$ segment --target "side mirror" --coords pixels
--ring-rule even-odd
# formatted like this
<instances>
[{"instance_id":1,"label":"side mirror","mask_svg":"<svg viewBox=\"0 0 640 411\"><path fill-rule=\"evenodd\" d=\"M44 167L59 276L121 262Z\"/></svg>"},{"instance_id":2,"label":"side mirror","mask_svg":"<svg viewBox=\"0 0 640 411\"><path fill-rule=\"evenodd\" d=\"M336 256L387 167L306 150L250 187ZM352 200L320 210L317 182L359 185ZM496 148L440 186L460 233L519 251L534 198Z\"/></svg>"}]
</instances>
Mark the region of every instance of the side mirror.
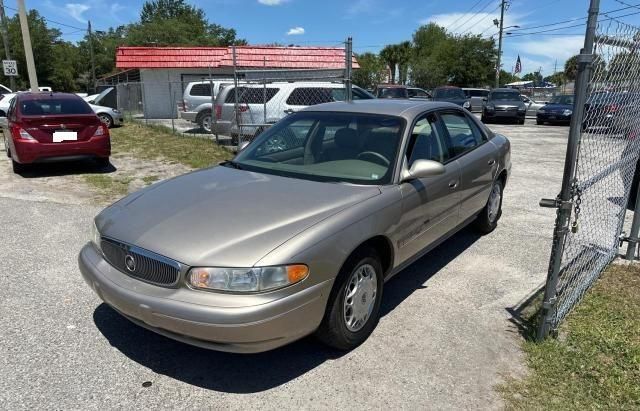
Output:
<instances>
[{"instance_id":1,"label":"side mirror","mask_svg":"<svg viewBox=\"0 0 640 411\"><path fill-rule=\"evenodd\" d=\"M419 160L415 160L413 164L409 170L403 170L402 181L406 181L440 175L444 174L446 171L444 165L438 162L431 160L417 159Z\"/></svg>"},{"instance_id":2,"label":"side mirror","mask_svg":"<svg viewBox=\"0 0 640 411\"><path fill-rule=\"evenodd\" d=\"M485 102L487 101L487 97L482 97L482 101Z\"/></svg>"},{"instance_id":3,"label":"side mirror","mask_svg":"<svg viewBox=\"0 0 640 411\"><path fill-rule=\"evenodd\" d=\"M250 142L248 141L243 141L238 145L238 149L237 151L239 152L243 150L248 146Z\"/></svg>"}]
</instances>

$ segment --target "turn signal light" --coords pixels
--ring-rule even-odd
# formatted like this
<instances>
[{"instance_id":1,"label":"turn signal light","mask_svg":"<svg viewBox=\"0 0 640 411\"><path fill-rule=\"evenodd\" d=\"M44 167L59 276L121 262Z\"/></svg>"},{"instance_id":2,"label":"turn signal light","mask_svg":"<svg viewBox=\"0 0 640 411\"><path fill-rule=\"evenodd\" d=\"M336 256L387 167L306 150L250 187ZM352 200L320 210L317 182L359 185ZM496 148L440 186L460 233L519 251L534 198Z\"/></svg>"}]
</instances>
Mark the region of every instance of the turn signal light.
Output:
<instances>
[{"instance_id":1,"label":"turn signal light","mask_svg":"<svg viewBox=\"0 0 640 411\"><path fill-rule=\"evenodd\" d=\"M290 265L286 266L287 273L288 279L290 283L295 283L302 280L307 276L309 271L307 266L299 264L297 265Z\"/></svg>"}]
</instances>

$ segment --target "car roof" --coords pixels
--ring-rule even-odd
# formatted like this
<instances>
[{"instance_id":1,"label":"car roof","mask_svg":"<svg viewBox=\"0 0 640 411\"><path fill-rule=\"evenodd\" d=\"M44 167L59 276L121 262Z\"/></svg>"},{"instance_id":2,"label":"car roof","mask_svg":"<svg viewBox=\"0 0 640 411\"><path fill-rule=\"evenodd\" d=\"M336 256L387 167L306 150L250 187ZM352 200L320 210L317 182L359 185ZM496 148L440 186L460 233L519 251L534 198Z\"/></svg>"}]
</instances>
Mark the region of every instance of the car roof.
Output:
<instances>
[{"instance_id":1,"label":"car roof","mask_svg":"<svg viewBox=\"0 0 640 411\"><path fill-rule=\"evenodd\" d=\"M289 82L284 81L280 82L275 82L267 83L266 88L273 87L285 88L289 87L293 88L294 87L319 88L345 88L344 84L340 82ZM265 84L260 84L256 83L252 84L247 84L239 83L237 87L256 88L263 88ZM360 88L354 85L353 88ZM229 87L225 89L233 88L233 87ZM233 84L229 85L233 86Z\"/></svg>"},{"instance_id":2,"label":"car roof","mask_svg":"<svg viewBox=\"0 0 640 411\"><path fill-rule=\"evenodd\" d=\"M460 87L447 85L445 86L439 86L435 88L437 89L461 89Z\"/></svg>"},{"instance_id":3,"label":"car roof","mask_svg":"<svg viewBox=\"0 0 640 411\"><path fill-rule=\"evenodd\" d=\"M486 91L490 91L489 89L483 88L476 88L466 87L462 87L462 90L471 90Z\"/></svg>"},{"instance_id":4,"label":"car roof","mask_svg":"<svg viewBox=\"0 0 640 411\"><path fill-rule=\"evenodd\" d=\"M492 92L511 92L520 94L520 91L516 89L510 88L495 88L490 91Z\"/></svg>"},{"instance_id":5,"label":"car roof","mask_svg":"<svg viewBox=\"0 0 640 411\"><path fill-rule=\"evenodd\" d=\"M420 100L368 99L366 100L358 100L351 102L337 102L325 103L307 107L300 111L344 112L400 116L409 118L429 110L438 109L448 109L446 108L461 110L460 106L452 103L444 102L435 102Z\"/></svg>"},{"instance_id":6,"label":"car roof","mask_svg":"<svg viewBox=\"0 0 640 411\"><path fill-rule=\"evenodd\" d=\"M380 84L375 87L380 88L406 88L408 87L404 85L394 84Z\"/></svg>"},{"instance_id":7,"label":"car roof","mask_svg":"<svg viewBox=\"0 0 640 411\"><path fill-rule=\"evenodd\" d=\"M22 100L44 100L50 98L60 98L79 99L84 101L82 98L73 93L53 92L46 91L48 92L28 92L18 93L17 96Z\"/></svg>"}]
</instances>

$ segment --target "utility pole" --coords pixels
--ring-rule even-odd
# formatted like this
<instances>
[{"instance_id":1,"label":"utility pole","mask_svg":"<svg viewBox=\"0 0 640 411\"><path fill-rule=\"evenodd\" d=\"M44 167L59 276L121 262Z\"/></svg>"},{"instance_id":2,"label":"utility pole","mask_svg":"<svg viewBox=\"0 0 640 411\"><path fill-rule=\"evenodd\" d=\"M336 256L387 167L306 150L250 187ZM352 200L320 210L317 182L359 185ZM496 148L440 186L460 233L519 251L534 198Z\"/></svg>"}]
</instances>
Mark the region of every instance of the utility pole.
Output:
<instances>
[{"instance_id":1,"label":"utility pole","mask_svg":"<svg viewBox=\"0 0 640 411\"><path fill-rule=\"evenodd\" d=\"M4 8L4 4L3 0L0 0L0 28L2 36L3 42L3 46L5 50L6 59L11 61L11 55L9 45L7 22ZM9 76L11 90L14 91L16 90L15 80L15 76Z\"/></svg>"},{"instance_id":2,"label":"utility pole","mask_svg":"<svg viewBox=\"0 0 640 411\"><path fill-rule=\"evenodd\" d=\"M499 24L499 38L498 51L496 71L496 77L495 86L497 89L500 85L500 80L501 58L502 48L503 30L504 18L505 6L506 0L501 0L501 14Z\"/></svg>"},{"instance_id":3,"label":"utility pole","mask_svg":"<svg viewBox=\"0 0 640 411\"><path fill-rule=\"evenodd\" d=\"M29 80L30 84L30 88L32 92L39 92L36 69L32 49L30 36L24 0L17 0L19 12L19 17L23 41L26 61Z\"/></svg>"},{"instance_id":4,"label":"utility pole","mask_svg":"<svg viewBox=\"0 0 640 411\"><path fill-rule=\"evenodd\" d=\"M91 71L91 75L93 91L95 91L97 87L96 85L95 64L93 45L93 40L91 23L92 22L88 21L88 27L89 47L90 53Z\"/></svg>"}]
</instances>

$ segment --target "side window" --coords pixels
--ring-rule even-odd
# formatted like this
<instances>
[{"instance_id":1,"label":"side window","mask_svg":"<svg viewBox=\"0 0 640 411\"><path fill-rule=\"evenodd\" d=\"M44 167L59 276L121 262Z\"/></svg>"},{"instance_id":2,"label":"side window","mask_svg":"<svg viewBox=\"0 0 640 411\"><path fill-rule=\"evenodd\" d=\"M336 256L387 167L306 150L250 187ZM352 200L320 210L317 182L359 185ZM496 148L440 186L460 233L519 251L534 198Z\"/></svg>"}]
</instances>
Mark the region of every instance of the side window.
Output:
<instances>
[{"instance_id":1,"label":"side window","mask_svg":"<svg viewBox=\"0 0 640 411\"><path fill-rule=\"evenodd\" d=\"M470 121L463 113L443 113L441 116L442 122L448 133L454 157L471 150L483 143L483 137L480 131Z\"/></svg>"},{"instance_id":2,"label":"side window","mask_svg":"<svg viewBox=\"0 0 640 411\"><path fill-rule=\"evenodd\" d=\"M438 132L436 127L434 115L427 115L417 121L412 130L411 135L407 149L407 154L408 166L411 167L414 161L418 159L423 159L437 161L444 164L449 158L449 151L444 139Z\"/></svg>"},{"instance_id":3,"label":"side window","mask_svg":"<svg viewBox=\"0 0 640 411\"><path fill-rule=\"evenodd\" d=\"M211 94L211 88L210 84L194 84L191 89L189 94L192 96L210 96Z\"/></svg>"},{"instance_id":4,"label":"side window","mask_svg":"<svg viewBox=\"0 0 640 411\"><path fill-rule=\"evenodd\" d=\"M335 101L332 95L332 90L328 88L297 87L293 90L286 101L286 104L296 106L307 106Z\"/></svg>"},{"instance_id":5,"label":"side window","mask_svg":"<svg viewBox=\"0 0 640 411\"><path fill-rule=\"evenodd\" d=\"M370 99L370 96L365 93L361 90L356 88L353 88L352 91L352 96L353 100ZM342 89L336 89L339 90L344 90Z\"/></svg>"},{"instance_id":6,"label":"side window","mask_svg":"<svg viewBox=\"0 0 640 411\"><path fill-rule=\"evenodd\" d=\"M16 120L15 111L16 102L16 98L14 96L10 102L10 104L8 110L7 116L10 121L14 121Z\"/></svg>"},{"instance_id":7,"label":"side window","mask_svg":"<svg viewBox=\"0 0 640 411\"><path fill-rule=\"evenodd\" d=\"M241 104L262 104L269 101L277 94L280 89L278 88L266 88L266 90L260 87L257 88L237 87L238 103ZM225 99L225 104L233 104L235 100L235 91L231 87Z\"/></svg>"},{"instance_id":8,"label":"side window","mask_svg":"<svg viewBox=\"0 0 640 411\"><path fill-rule=\"evenodd\" d=\"M428 95L425 91L421 90L416 90L416 96L422 98L427 98L428 96Z\"/></svg>"}]
</instances>

